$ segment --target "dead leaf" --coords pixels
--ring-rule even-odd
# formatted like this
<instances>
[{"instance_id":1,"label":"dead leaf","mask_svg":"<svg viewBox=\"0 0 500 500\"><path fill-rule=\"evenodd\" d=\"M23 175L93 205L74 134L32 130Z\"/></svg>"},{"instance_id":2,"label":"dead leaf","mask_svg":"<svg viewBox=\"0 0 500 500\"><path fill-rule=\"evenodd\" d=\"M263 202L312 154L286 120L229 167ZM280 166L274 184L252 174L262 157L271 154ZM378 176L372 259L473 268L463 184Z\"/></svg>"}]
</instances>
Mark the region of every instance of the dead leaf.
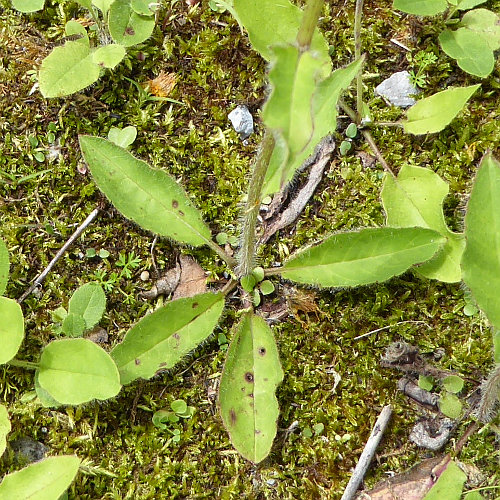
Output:
<instances>
[{"instance_id":1,"label":"dead leaf","mask_svg":"<svg viewBox=\"0 0 500 500\"><path fill-rule=\"evenodd\" d=\"M145 86L149 87L149 91L156 97L168 97L174 88L177 82L177 78L175 73L169 73L161 72L156 78L146 81Z\"/></svg>"},{"instance_id":2,"label":"dead leaf","mask_svg":"<svg viewBox=\"0 0 500 500\"><path fill-rule=\"evenodd\" d=\"M357 496L357 500L419 500L423 499L446 468L450 462L450 455L447 455L425 460L412 468L408 471L381 482L374 488L367 492L362 492Z\"/></svg>"},{"instance_id":3,"label":"dead leaf","mask_svg":"<svg viewBox=\"0 0 500 500\"><path fill-rule=\"evenodd\" d=\"M181 275L181 265L177 262L175 267L170 269L157 280L153 286L150 291L142 292L139 296L146 300L151 300L155 299L159 295L168 295L172 293L177 287L179 283Z\"/></svg>"},{"instance_id":4,"label":"dead leaf","mask_svg":"<svg viewBox=\"0 0 500 500\"><path fill-rule=\"evenodd\" d=\"M191 297L198 294L204 293L207 291L206 282L206 276L204 271L201 267L192 257L181 255L179 259L181 271L179 283L178 284L173 295L172 300L173 300L183 297Z\"/></svg>"}]
</instances>

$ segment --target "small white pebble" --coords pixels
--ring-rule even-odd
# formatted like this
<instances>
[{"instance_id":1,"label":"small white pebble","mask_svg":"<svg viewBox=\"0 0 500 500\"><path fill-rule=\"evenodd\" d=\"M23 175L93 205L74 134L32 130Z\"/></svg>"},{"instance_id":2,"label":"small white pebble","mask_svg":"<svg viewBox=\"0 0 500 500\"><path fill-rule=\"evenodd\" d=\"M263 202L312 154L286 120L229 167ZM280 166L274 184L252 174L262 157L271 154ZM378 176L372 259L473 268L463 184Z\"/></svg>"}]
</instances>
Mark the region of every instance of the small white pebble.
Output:
<instances>
[{"instance_id":1,"label":"small white pebble","mask_svg":"<svg viewBox=\"0 0 500 500\"><path fill-rule=\"evenodd\" d=\"M150 277L150 273L147 271L143 271L140 276L140 279L143 281L148 281Z\"/></svg>"}]
</instances>

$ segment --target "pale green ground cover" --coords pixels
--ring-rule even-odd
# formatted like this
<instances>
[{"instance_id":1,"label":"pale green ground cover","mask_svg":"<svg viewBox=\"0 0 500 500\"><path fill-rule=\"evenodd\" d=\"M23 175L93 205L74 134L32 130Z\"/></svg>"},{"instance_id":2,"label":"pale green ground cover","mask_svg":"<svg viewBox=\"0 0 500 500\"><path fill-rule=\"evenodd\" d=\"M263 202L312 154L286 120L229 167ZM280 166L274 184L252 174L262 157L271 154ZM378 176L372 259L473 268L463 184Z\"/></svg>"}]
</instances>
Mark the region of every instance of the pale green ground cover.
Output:
<instances>
[{"instance_id":1,"label":"pale green ground cover","mask_svg":"<svg viewBox=\"0 0 500 500\"><path fill-rule=\"evenodd\" d=\"M491 365L491 336L478 316L464 316L464 290L460 287L421 279L408 273L387 283L350 290L316 292L317 312L297 312L301 319L275 327L285 378L277 393L281 411L278 434L271 456L257 468L240 458L232 448L216 410L213 391L225 357L217 342L218 333L231 334L224 325L179 367L146 383L127 386L114 401L52 411L18 399L33 386L32 373L3 366L0 375L0 393L7 402L13 428L9 440L26 434L45 443L53 454L74 453L100 469L95 475L79 474L70 491L69 498L339 498L382 405L393 404L394 418L383 445L378 466L367 480L370 485L387 471L405 468L423 457L407 439L411 423L422 413L395 391L397 374L377 366L380 356L391 341L404 340L418 345L424 353L443 347L447 352L440 365L478 381ZM215 231L234 232L248 170L259 137L253 135L248 146L243 146L225 117L236 104L246 103L255 115L265 96L264 65L228 14L215 14L205 5L189 12L183 1L163 3L152 39L130 50L124 63L88 90L64 99L44 100L38 92L28 96L33 83L28 74L60 39L65 21L76 15L77 4L49 3L43 13L25 17L10 10L8 2L1 0L0 94L2 148L0 154L0 233L10 251L12 266L7 296L17 298L96 204L106 209L50 273L40 298L30 297L23 306L28 331L19 358L32 359L52 336L50 310L66 303L78 285L90 281L98 268L119 271L115 264L121 252L134 251L142 260L130 280L124 279L108 296L108 308L101 325L109 331L111 344L150 307L135 298L145 285L139 279L140 272L151 269L151 235L124 220L104 199L88 176L76 170L82 159L77 144L77 133L105 136L111 126L136 125L139 135L132 148L135 154L179 178ZM397 169L406 161L433 169L450 184L450 195L445 202L445 214L451 229L459 230L471 180L481 155L488 150L500 157L498 69L483 82L483 99L473 99L465 111L442 133L425 137L406 136L398 129L375 129L374 135L388 162ZM382 167L365 168L354 155L336 158L292 234L286 229L261 255L265 266L303 245L336 230L383 224L380 196ZM368 52L366 91L378 121L398 119L400 113L373 96L373 87L393 71L408 68L404 52L389 42L394 36L412 48L435 52L439 59L428 71L428 96L448 85L472 85L478 80L465 74L437 48L437 35L441 28L427 20L408 23L390 9L391 1L367 2L363 33L364 51ZM329 2L320 25L331 44L334 66L347 64L353 57L352 25L354 6L352 2ZM136 88L122 77L142 82L163 71L176 72L179 82L172 96L186 105L140 101ZM491 432L473 436L460 459L474 463L497 484L499 451ZM177 398L197 408L193 418L180 422L181 439L177 444L151 424L152 411L165 408ZM170 267L176 262L172 245L160 240L154 250L159 268ZM61 147L59 159L38 161L32 155L48 150L50 127ZM216 278L220 269L209 252L203 249L190 251ZM107 260L81 258L88 248L105 249L111 253ZM318 423L324 424L322 435L309 437L301 431ZM389 325L395 326L357 342L353 337ZM51 171L23 182L13 182L8 175L20 179L45 169ZM283 430L298 420L299 431L287 436ZM343 377L335 392L332 368ZM500 2L488 2L485 7L499 12ZM0 467L1 474L12 465L9 456ZM369 153L368 147L358 140L355 146Z\"/></svg>"}]
</instances>

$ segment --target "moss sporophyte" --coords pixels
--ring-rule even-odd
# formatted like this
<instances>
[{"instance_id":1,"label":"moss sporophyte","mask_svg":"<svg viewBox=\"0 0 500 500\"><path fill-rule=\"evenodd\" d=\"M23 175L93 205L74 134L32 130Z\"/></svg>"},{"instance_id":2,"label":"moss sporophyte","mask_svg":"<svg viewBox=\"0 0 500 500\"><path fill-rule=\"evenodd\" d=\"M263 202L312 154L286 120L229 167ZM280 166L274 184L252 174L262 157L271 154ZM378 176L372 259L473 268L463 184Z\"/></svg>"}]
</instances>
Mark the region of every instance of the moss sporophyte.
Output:
<instances>
[{"instance_id":1,"label":"moss sporophyte","mask_svg":"<svg viewBox=\"0 0 500 500\"><path fill-rule=\"evenodd\" d=\"M227 280L207 291L169 301L131 326L123 337L116 338L110 352L81 335L95 326L105 311L106 275L94 274L99 282L83 285L72 295L67 309L58 308L54 333L67 336L48 342L36 364L16 358L24 338L24 317L18 302L3 296L0 300L4 345L0 361L8 367L33 369L36 395L45 407L78 406L93 400L112 400L138 379L153 379L159 372L171 369L235 316L218 391L218 408L236 452L256 465L270 455L278 427L279 411L276 392L284 376L275 334L257 307L278 288L277 276L294 283L353 294L357 288L368 284L382 290L384 282L409 270L426 279L449 283L464 282L495 330L500 328L500 310L495 291L500 287L500 263L496 250L500 245L500 229L496 215L500 209L500 165L490 153L481 160L466 210L464 232L451 231L442 208L450 187L434 170L402 162L396 175L380 152L367 124L370 111L363 97L361 70L365 61L360 50L362 1L356 2L355 61L333 71L328 42L316 28L324 3L320 0L309 0L303 11L286 0L220 2L246 31L253 47L269 65L269 94L262 109L263 139L252 168L240 221L232 221L232 232L239 237L239 247L234 257L222 232L215 237L202 216L211 209L200 211L171 173L151 167L128 151L134 139L132 131L110 131L109 140L90 135L79 135L80 148L94 182L119 212L143 229L184 246L192 254L205 247L212 251L213 275L225 273ZM381 195L386 217L385 224L332 234L311 245L312 239L281 262L264 265L258 258L261 254L259 218L263 198L282 193L298 176L322 139L335 133L339 103L352 121L345 134L352 142L360 132L386 170ZM65 34L79 37L56 49L42 62L38 85L46 98L67 95L95 82L104 68L114 68L126 55L126 48L145 41L154 30L154 13L144 3L119 0L101 7L83 4L94 18L97 38L114 40L94 49L86 29L76 21L66 23ZM453 122L471 98L480 93L480 84L445 89L418 101L397 125L414 136L440 132ZM0 496L24 494L28 476L37 478L29 484L47 487L55 499L68 488L82 463L74 456L52 457L7 476L0 485ZM195 412L179 397L170 406L173 411L155 410L152 420L160 431L184 418L195 426ZM478 12L461 20L463 30L479 31L493 55L498 39L489 29L491 14ZM498 367L482 386L483 397L479 406L479 418L484 421L492 417L498 394ZM469 70L462 55L454 55L456 37L470 36L446 31L439 37L443 49ZM0 242L0 293L5 293L9 271L9 256L5 244ZM6 408L0 404L0 453L4 450L10 424ZM116 280L132 277L136 255L130 252L117 263L123 270ZM339 99L355 78L358 85L355 111ZM444 0L439 11L414 13L454 15L465 0L452 7ZM410 13L414 2L399 1L393 6ZM236 296L244 307L236 313L228 307ZM182 441L180 428L174 427L170 444ZM42 481L54 473L62 480L47 486ZM328 421L310 423L318 436ZM314 338L310 320L302 325ZM287 371L298 369L285 357ZM500 349L495 349L495 363L500 363ZM60 72L67 67L76 68L76 73ZM486 76L484 67L472 74ZM280 252L285 253L286 245L280 241ZM286 353L290 346L282 345L279 350ZM319 319L314 328L323 328Z\"/></svg>"}]
</instances>

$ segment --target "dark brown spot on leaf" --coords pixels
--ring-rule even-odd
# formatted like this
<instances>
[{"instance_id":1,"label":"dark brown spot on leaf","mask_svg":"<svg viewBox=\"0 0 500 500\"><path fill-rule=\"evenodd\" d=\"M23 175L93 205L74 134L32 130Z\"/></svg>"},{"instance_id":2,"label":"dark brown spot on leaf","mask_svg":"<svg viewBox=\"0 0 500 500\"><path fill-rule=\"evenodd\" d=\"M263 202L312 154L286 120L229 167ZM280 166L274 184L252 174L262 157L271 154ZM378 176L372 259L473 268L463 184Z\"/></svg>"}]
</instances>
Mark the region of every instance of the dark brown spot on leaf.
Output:
<instances>
[{"instance_id":1,"label":"dark brown spot on leaf","mask_svg":"<svg viewBox=\"0 0 500 500\"><path fill-rule=\"evenodd\" d=\"M177 208L179 204L177 200L173 200L172 202L172 206L175 210Z\"/></svg>"},{"instance_id":2,"label":"dark brown spot on leaf","mask_svg":"<svg viewBox=\"0 0 500 500\"><path fill-rule=\"evenodd\" d=\"M254 377L252 373L250 372L246 372L244 376L246 382L252 383L254 381Z\"/></svg>"},{"instance_id":3,"label":"dark brown spot on leaf","mask_svg":"<svg viewBox=\"0 0 500 500\"><path fill-rule=\"evenodd\" d=\"M255 432L255 434L259 434L262 432L260 430L256 429Z\"/></svg>"},{"instance_id":4,"label":"dark brown spot on leaf","mask_svg":"<svg viewBox=\"0 0 500 500\"><path fill-rule=\"evenodd\" d=\"M180 210L178 212L180 216L184 216L184 212Z\"/></svg>"},{"instance_id":5,"label":"dark brown spot on leaf","mask_svg":"<svg viewBox=\"0 0 500 500\"><path fill-rule=\"evenodd\" d=\"M266 353L266 349L264 347L260 347L258 350L259 355L264 356Z\"/></svg>"},{"instance_id":6,"label":"dark brown spot on leaf","mask_svg":"<svg viewBox=\"0 0 500 500\"><path fill-rule=\"evenodd\" d=\"M131 36L135 35L135 32L133 28L129 26L125 29L125 35Z\"/></svg>"},{"instance_id":7,"label":"dark brown spot on leaf","mask_svg":"<svg viewBox=\"0 0 500 500\"><path fill-rule=\"evenodd\" d=\"M135 359L135 365L139 365L141 364L141 360L139 359Z\"/></svg>"},{"instance_id":8,"label":"dark brown spot on leaf","mask_svg":"<svg viewBox=\"0 0 500 500\"><path fill-rule=\"evenodd\" d=\"M195 301L192 305L192 307L193 309L198 307L200 305L196 302Z\"/></svg>"},{"instance_id":9,"label":"dark brown spot on leaf","mask_svg":"<svg viewBox=\"0 0 500 500\"><path fill-rule=\"evenodd\" d=\"M253 399L254 398L254 394L253 393L249 393L251 394L248 394L248 398L249 397Z\"/></svg>"},{"instance_id":10,"label":"dark brown spot on leaf","mask_svg":"<svg viewBox=\"0 0 500 500\"><path fill-rule=\"evenodd\" d=\"M176 332L173 336L174 339L178 340L180 339L180 335L177 333Z\"/></svg>"},{"instance_id":11,"label":"dark brown spot on leaf","mask_svg":"<svg viewBox=\"0 0 500 500\"><path fill-rule=\"evenodd\" d=\"M231 425L235 426L237 419L237 417L235 412L234 409L231 409L229 414L230 418Z\"/></svg>"}]
</instances>

